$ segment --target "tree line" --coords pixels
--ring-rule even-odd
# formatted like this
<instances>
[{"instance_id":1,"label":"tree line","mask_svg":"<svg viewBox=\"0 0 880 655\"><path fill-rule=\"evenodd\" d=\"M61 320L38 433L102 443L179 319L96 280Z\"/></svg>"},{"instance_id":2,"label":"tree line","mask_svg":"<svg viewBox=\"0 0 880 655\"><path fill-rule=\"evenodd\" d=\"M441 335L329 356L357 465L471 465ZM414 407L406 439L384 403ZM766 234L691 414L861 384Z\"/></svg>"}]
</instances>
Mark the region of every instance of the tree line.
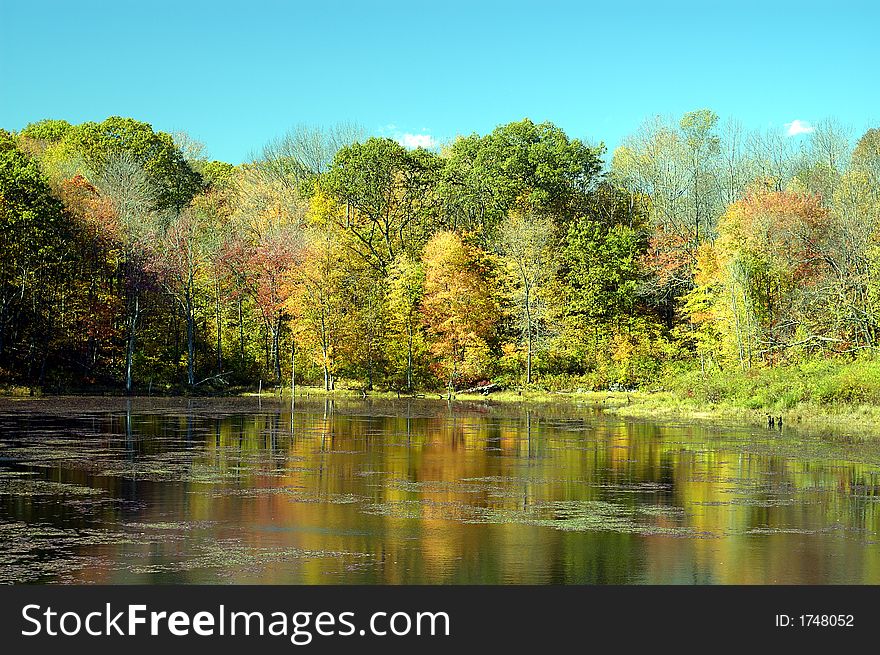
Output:
<instances>
[{"instance_id":1,"label":"tree line","mask_svg":"<svg viewBox=\"0 0 880 655\"><path fill-rule=\"evenodd\" d=\"M297 126L239 167L206 158L203 146L184 134L169 135L128 117L73 125L61 120L41 120L16 133L0 132L0 384L28 384L59 391L91 387L145 391L214 390L255 385L319 384L330 391L339 383L396 390L459 389L493 381L505 387L581 388L650 385L665 366L747 369L815 358L870 356L877 346L880 200L880 130L871 129L856 139L830 119L797 140L775 132L747 133L734 120L724 124L708 109L676 119L652 118L613 152L571 137L552 123L515 122L455 140L434 152L367 135L358 125Z\"/></svg>"}]
</instances>

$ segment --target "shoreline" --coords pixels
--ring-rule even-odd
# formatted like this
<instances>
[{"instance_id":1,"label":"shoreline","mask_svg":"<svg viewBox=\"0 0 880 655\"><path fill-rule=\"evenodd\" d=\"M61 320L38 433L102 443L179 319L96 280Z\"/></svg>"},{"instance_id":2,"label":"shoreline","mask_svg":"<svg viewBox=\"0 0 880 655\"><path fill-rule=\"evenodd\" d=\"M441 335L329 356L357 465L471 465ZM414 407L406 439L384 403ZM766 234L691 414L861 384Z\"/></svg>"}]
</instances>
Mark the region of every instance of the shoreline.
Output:
<instances>
[{"instance_id":1,"label":"shoreline","mask_svg":"<svg viewBox=\"0 0 880 655\"><path fill-rule=\"evenodd\" d=\"M880 441L880 406L869 404L849 404L823 405L802 402L786 410L755 409L728 402L708 403L687 399L668 391L520 391L502 390L485 395L477 393L455 395L452 402L495 404L543 404L558 403L587 405L607 414L624 418L661 421L686 420L707 423L726 421L768 429L768 415L778 421L781 416L783 426L815 435L832 442L850 444ZM67 397L116 398L192 399L197 398L221 399L228 398L280 399L290 398L290 389L258 392L243 390L220 394L125 394L115 390L82 390L58 394L17 387L0 390L0 401L48 400ZM413 394L399 394L393 391L374 390L364 395L360 389L342 388L327 392L322 387L297 386L296 398L332 398L352 400L421 400L435 402L449 402L445 395L437 391L420 391Z\"/></svg>"}]
</instances>

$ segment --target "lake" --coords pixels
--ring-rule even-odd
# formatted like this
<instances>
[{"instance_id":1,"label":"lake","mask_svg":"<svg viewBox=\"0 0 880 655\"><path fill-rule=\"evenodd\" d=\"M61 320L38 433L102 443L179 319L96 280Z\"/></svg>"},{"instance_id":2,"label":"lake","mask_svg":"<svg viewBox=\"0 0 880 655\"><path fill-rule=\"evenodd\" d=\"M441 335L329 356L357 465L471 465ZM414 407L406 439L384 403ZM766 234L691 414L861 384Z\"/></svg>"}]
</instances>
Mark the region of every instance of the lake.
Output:
<instances>
[{"instance_id":1,"label":"lake","mask_svg":"<svg viewBox=\"0 0 880 655\"><path fill-rule=\"evenodd\" d=\"M739 425L628 420L572 403L524 405L413 400L287 399L50 398L0 401L0 583L156 583L455 584L459 583L652 584L880 583L880 462L875 449L801 434Z\"/></svg>"}]
</instances>

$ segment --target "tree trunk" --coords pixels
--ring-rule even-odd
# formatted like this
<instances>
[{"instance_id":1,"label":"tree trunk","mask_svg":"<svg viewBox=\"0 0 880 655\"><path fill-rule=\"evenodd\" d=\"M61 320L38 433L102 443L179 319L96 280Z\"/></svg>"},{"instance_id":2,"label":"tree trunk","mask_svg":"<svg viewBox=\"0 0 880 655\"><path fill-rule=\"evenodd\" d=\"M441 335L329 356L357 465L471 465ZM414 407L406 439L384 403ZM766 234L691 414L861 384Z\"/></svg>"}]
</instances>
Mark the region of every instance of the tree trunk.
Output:
<instances>
[{"instance_id":1,"label":"tree trunk","mask_svg":"<svg viewBox=\"0 0 880 655\"><path fill-rule=\"evenodd\" d=\"M734 288L731 288L731 295L732 311L734 318L734 324L739 358L741 370L745 371L745 354L743 345L743 341L741 333L740 320L736 299L736 292Z\"/></svg>"},{"instance_id":2,"label":"tree trunk","mask_svg":"<svg viewBox=\"0 0 880 655\"><path fill-rule=\"evenodd\" d=\"M139 294L135 294L134 308L130 316L129 325L129 333L127 341L126 364L126 391L130 393L132 389L132 364L135 338L136 326L139 310Z\"/></svg>"},{"instance_id":3,"label":"tree trunk","mask_svg":"<svg viewBox=\"0 0 880 655\"><path fill-rule=\"evenodd\" d=\"M281 385L282 377L280 347L280 337L282 316L278 311L273 329L273 340L274 362L274 366L276 378Z\"/></svg>"},{"instance_id":4,"label":"tree trunk","mask_svg":"<svg viewBox=\"0 0 880 655\"><path fill-rule=\"evenodd\" d=\"M194 366L194 345L195 319L192 313L192 308L189 309L187 317L187 371L188 385L192 387L195 383Z\"/></svg>"},{"instance_id":5,"label":"tree trunk","mask_svg":"<svg viewBox=\"0 0 880 655\"><path fill-rule=\"evenodd\" d=\"M223 359L222 336L222 318L220 292L220 284L218 279L215 283L215 293L216 303L215 307L217 338L217 373L219 374L223 372Z\"/></svg>"},{"instance_id":6,"label":"tree trunk","mask_svg":"<svg viewBox=\"0 0 880 655\"><path fill-rule=\"evenodd\" d=\"M192 287L187 290L184 299L184 305L187 335L187 380L190 387L194 386L195 382L194 365L194 359L195 355L194 348L195 322L195 314L194 301Z\"/></svg>"},{"instance_id":7,"label":"tree trunk","mask_svg":"<svg viewBox=\"0 0 880 655\"><path fill-rule=\"evenodd\" d=\"M408 339L407 368L407 386L408 392L412 392L413 388L413 332L411 323L407 325Z\"/></svg>"},{"instance_id":8,"label":"tree trunk","mask_svg":"<svg viewBox=\"0 0 880 655\"><path fill-rule=\"evenodd\" d=\"M329 332L324 314L322 312L321 319L321 335L322 361L324 376L324 390L329 391L332 389L333 383L329 367Z\"/></svg>"},{"instance_id":9,"label":"tree trunk","mask_svg":"<svg viewBox=\"0 0 880 655\"><path fill-rule=\"evenodd\" d=\"M6 302L5 298L0 299L0 357L2 357L4 353L5 345L5 336L6 314Z\"/></svg>"},{"instance_id":10,"label":"tree trunk","mask_svg":"<svg viewBox=\"0 0 880 655\"><path fill-rule=\"evenodd\" d=\"M448 381L448 399L452 400L454 393L454 379L457 372L457 362L453 356L453 365Z\"/></svg>"},{"instance_id":11,"label":"tree trunk","mask_svg":"<svg viewBox=\"0 0 880 655\"><path fill-rule=\"evenodd\" d=\"M290 397L292 401L296 395L296 341L291 334L290 337Z\"/></svg>"},{"instance_id":12,"label":"tree trunk","mask_svg":"<svg viewBox=\"0 0 880 655\"><path fill-rule=\"evenodd\" d=\"M532 381L532 350L533 346L532 333L532 325L530 307L530 290L527 284L525 286L525 296L527 340L527 352L526 375L526 384L530 385Z\"/></svg>"},{"instance_id":13,"label":"tree trunk","mask_svg":"<svg viewBox=\"0 0 880 655\"><path fill-rule=\"evenodd\" d=\"M531 327L529 326L528 342L527 351L526 384L531 386L532 380L532 346L533 348L532 340Z\"/></svg>"},{"instance_id":14,"label":"tree trunk","mask_svg":"<svg viewBox=\"0 0 880 655\"><path fill-rule=\"evenodd\" d=\"M263 336L264 356L264 369L267 374L270 369L270 341L271 325L264 315L264 332Z\"/></svg>"},{"instance_id":15,"label":"tree trunk","mask_svg":"<svg viewBox=\"0 0 880 655\"><path fill-rule=\"evenodd\" d=\"M239 296L238 301L238 321L240 344L240 360L243 364L245 357L244 342L243 319L242 300Z\"/></svg>"}]
</instances>

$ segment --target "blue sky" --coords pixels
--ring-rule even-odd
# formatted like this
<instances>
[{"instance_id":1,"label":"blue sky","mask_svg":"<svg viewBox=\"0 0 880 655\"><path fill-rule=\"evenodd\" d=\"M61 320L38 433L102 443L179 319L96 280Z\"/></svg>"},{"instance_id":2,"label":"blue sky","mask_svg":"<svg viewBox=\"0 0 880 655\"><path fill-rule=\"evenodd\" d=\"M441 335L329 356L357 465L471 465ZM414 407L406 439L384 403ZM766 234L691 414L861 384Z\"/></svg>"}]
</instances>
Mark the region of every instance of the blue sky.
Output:
<instances>
[{"instance_id":1,"label":"blue sky","mask_svg":"<svg viewBox=\"0 0 880 655\"><path fill-rule=\"evenodd\" d=\"M574 136L615 146L652 114L673 115L704 107L741 120L747 128L780 129L795 120L811 123L833 115L859 132L880 122L880 48L876 34L880 13L876 2L666 2L457 2L283 2L279 0L136 2L0 0L0 127L15 130L44 116L78 122L116 115L132 116L165 131L183 130L205 143L211 156L238 164L268 140L300 122L326 124L353 119L374 133L415 142L443 141L457 135L489 131L498 124L527 117L552 121Z\"/></svg>"}]
</instances>

